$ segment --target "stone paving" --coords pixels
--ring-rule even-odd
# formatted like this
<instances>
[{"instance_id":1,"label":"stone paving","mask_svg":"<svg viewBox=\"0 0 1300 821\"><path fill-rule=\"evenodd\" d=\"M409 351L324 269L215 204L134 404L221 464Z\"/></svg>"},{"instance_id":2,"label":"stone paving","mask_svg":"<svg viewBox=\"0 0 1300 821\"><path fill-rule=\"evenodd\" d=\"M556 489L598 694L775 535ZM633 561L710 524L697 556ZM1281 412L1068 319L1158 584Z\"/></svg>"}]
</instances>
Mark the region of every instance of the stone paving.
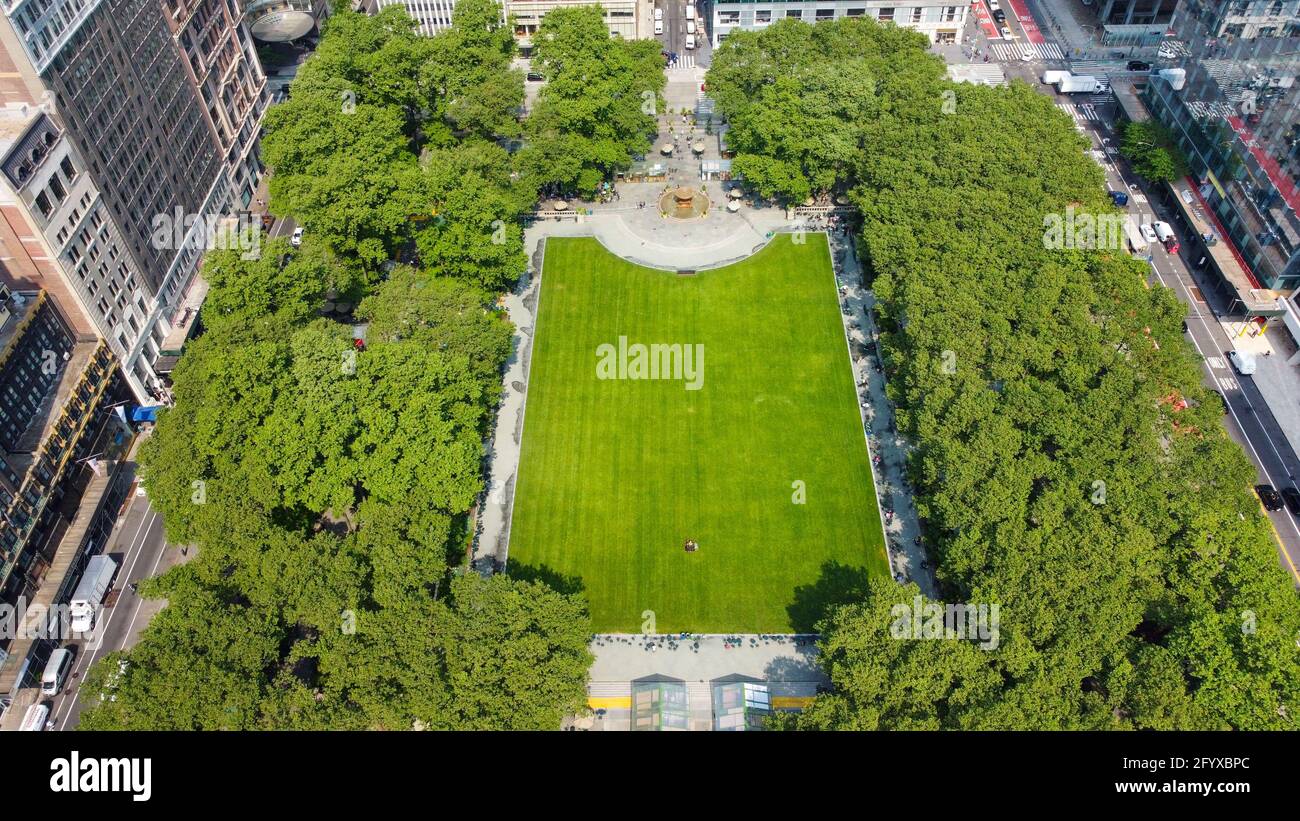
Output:
<instances>
[{"instance_id":1,"label":"stone paving","mask_svg":"<svg viewBox=\"0 0 1300 821\"><path fill-rule=\"evenodd\" d=\"M710 729L712 709L711 684L719 679L747 678L766 682L773 700L805 701L830 683L816 660L817 652L813 636L696 634L664 636L604 634L594 636L590 647L596 659L590 671L589 695L599 704L603 701L629 698L633 680L668 678L684 681L687 690L691 729ZM573 722L577 730L629 730L631 716L630 709L601 707L593 716Z\"/></svg>"}]
</instances>

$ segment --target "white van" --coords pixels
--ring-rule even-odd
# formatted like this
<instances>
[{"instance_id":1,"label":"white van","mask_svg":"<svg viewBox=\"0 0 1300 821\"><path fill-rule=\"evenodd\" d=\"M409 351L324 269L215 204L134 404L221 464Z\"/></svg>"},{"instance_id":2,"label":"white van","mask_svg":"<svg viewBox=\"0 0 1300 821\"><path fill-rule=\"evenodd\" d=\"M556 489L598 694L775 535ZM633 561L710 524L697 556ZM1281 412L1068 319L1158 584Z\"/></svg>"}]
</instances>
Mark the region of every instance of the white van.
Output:
<instances>
[{"instance_id":1,"label":"white van","mask_svg":"<svg viewBox=\"0 0 1300 821\"><path fill-rule=\"evenodd\" d=\"M664 13L662 8L654 8L654 19L657 21L662 21L664 18Z\"/></svg>"},{"instance_id":2,"label":"white van","mask_svg":"<svg viewBox=\"0 0 1300 821\"><path fill-rule=\"evenodd\" d=\"M42 695L49 697L57 695L61 690L72 664L73 656L72 652L65 648L59 648L52 653L46 665L42 676L41 687Z\"/></svg>"},{"instance_id":3,"label":"white van","mask_svg":"<svg viewBox=\"0 0 1300 821\"><path fill-rule=\"evenodd\" d=\"M662 35L664 32L664 25L662 20L655 20L654 25L654 35Z\"/></svg>"},{"instance_id":4,"label":"white van","mask_svg":"<svg viewBox=\"0 0 1300 821\"><path fill-rule=\"evenodd\" d=\"M696 16L696 12L695 8L693 4L688 4L686 7L686 19L689 21L694 20Z\"/></svg>"},{"instance_id":5,"label":"white van","mask_svg":"<svg viewBox=\"0 0 1300 821\"><path fill-rule=\"evenodd\" d=\"M35 704L27 708L19 728L20 731L41 731L45 730L47 720L51 709L46 704Z\"/></svg>"},{"instance_id":6,"label":"white van","mask_svg":"<svg viewBox=\"0 0 1300 821\"><path fill-rule=\"evenodd\" d=\"M1253 354L1240 352L1234 350L1229 352L1229 358L1235 368L1240 374L1249 376L1255 374L1257 363Z\"/></svg>"},{"instance_id":7,"label":"white van","mask_svg":"<svg viewBox=\"0 0 1300 821\"><path fill-rule=\"evenodd\" d=\"M696 31L696 24L694 20L689 20L688 18L686 25L688 34L694 34Z\"/></svg>"},{"instance_id":8,"label":"white van","mask_svg":"<svg viewBox=\"0 0 1300 821\"><path fill-rule=\"evenodd\" d=\"M695 36L692 34L688 34L686 40L686 49L695 49Z\"/></svg>"}]
</instances>

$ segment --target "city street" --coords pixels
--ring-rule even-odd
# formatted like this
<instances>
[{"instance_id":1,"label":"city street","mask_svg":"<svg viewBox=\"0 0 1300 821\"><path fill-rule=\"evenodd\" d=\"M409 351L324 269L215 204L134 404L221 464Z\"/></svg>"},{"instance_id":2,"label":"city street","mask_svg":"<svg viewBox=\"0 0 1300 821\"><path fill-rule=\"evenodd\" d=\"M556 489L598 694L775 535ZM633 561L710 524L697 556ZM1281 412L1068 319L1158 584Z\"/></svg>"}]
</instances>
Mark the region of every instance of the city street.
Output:
<instances>
[{"instance_id":1,"label":"city street","mask_svg":"<svg viewBox=\"0 0 1300 821\"><path fill-rule=\"evenodd\" d=\"M698 66L708 68L712 50L704 18L707 8L705 4L697 2L697 14L695 20L695 49L686 49L688 31L685 0L656 0L655 7L663 10L664 33L655 37L661 44L663 50L677 55L677 64L669 68L670 71L688 69Z\"/></svg>"},{"instance_id":2,"label":"city street","mask_svg":"<svg viewBox=\"0 0 1300 821\"><path fill-rule=\"evenodd\" d=\"M1180 234L1181 254L1170 254L1157 244L1152 246L1152 282L1172 288L1182 302L1190 307L1187 321L1188 337L1202 357L1207 384L1224 396L1228 410L1225 422L1230 436L1241 445L1258 470L1258 481L1280 489L1295 484L1300 474L1300 461L1250 377L1239 375L1227 360L1226 352L1234 349L1230 335L1217 318L1227 309L1207 275L1197 271L1183 255L1195 253L1174 215L1146 192L1136 177L1120 166L1115 148L1120 138L1112 127L1116 114L1114 102L1095 106L1091 112L1097 116L1076 117L1076 126L1093 141L1094 149L1102 159L1109 189L1131 194L1127 210L1142 222L1166 221ZM1280 540L1282 563L1300 585L1300 521L1286 508L1267 514ZM1039 87L1044 93L1053 94L1049 87ZM1063 108L1074 104L1058 103Z\"/></svg>"},{"instance_id":3,"label":"city street","mask_svg":"<svg viewBox=\"0 0 1300 821\"><path fill-rule=\"evenodd\" d=\"M79 643L73 668L63 692L54 699L50 719L58 730L75 729L82 708L80 684L91 664L106 654L133 646L154 614L165 605L160 601L144 601L129 586L161 573L180 560L179 550L167 550L161 516L153 510L145 497L131 495L128 499L125 513L120 517L106 551L119 561L119 569L112 588L117 592L116 604L101 611L94 641Z\"/></svg>"}]
</instances>

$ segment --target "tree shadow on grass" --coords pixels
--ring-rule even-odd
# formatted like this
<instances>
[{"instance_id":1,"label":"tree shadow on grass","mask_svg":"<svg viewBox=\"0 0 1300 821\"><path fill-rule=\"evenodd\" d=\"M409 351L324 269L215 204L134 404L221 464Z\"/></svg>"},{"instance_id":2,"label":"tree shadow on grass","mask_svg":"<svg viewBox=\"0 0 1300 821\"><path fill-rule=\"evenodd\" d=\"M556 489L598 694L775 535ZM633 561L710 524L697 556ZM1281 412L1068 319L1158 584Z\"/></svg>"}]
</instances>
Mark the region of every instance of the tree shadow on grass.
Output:
<instances>
[{"instance_id":1,"label":"tree shadow on grass","mask_svg":"<svg viewBox=\"0 0 1300 821\"><path fill-rule=\"evenodd\" d=\"M561 593L568 595L585 593L585 585L581 577L564 574L546 565L530 565L514 561L510 561L507 566L506 572L511 578L522 581L540 582Z\"/></svg>"},{"instance_id":2,"label":"tree shadow on grass","mask_svg":"<svg viewBox=\"0 0 1300 821\"><path fill-rule=\"evenodd\" d=\"M870 575L864 568L845 565L836 561L827 561L821 565L821 574L814 584L795 587L793 602L787 606L787 612L795 632L804 633L816 632L818 623L840 605L864 601L868 594Z\"/></svg>"}]
</instances>

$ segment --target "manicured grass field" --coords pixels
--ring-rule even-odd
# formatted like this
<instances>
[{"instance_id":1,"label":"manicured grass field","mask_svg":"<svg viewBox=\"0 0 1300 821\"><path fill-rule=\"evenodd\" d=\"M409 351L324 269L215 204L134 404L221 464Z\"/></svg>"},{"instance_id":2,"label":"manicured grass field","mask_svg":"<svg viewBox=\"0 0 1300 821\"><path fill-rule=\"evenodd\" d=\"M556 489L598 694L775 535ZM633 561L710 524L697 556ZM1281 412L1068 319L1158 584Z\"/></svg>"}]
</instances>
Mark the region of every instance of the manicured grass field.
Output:
<instances>
[{"instance_id":1,"label":"manicured grass field","mask_svg":"<svg viewBox=\"0 0 1300 821\"><path fill-rule=\"evenodd\" d=\"M811 233L801 245L782 235L748 261L691 277L643 268L617 259L592 239L551 238L547 244L509 552L511 572L553 574L582 583L599 632L641 632L644 611L654 611L656 632L784 632L800 626L834 588L889 571L825 236ZM620 336L632 343L703 344L703 380L698 390L687 390L685 379L600 379L596 370L600 345L618 346ZM805 503L795 504L796 481L804 487ZM700 544L693 554L682 549L688 538Z\"/></svg>"}]
</instances>

